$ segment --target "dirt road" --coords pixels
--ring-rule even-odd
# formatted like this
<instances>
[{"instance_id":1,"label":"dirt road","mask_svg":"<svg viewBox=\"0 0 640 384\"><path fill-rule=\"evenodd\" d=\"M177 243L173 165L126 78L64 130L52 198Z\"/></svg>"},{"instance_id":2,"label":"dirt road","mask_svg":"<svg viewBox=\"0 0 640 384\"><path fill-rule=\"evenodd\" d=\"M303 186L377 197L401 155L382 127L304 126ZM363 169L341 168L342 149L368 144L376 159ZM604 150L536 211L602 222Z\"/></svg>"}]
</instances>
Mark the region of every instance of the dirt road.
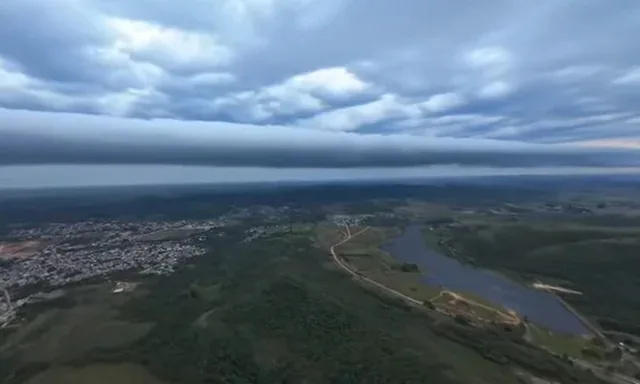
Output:
<instances>
[{"instance_id":1,"label":"dirt road","mask_svg":"<svg viewBox=\"0 0 640 384\"><path fill-rule=\"evenodd\" d=\"M521 322L520 318L514 313L506 312L497 309L475 301L449 290L442 290L438 295L430 300L433 303L437 299L445 295L449 296L455 300L465 302L470 305L478 307L497 314L503 318L505 322L514 325L519 325Z\"/></svg>"},{"instance_id":2,"label":"dirt road","mask_svg":"<svg viewBox=\"0 0 640 384\"><path fill-rule=\"evenodd\" d=\"M346 226L347 233L347 237L330 247L330 251L335 262L343 269L355 277L372 284L380 288L413 304L422 305L422 301L418 300L377 282L356 272L350 268L347 264L340 260L335 251L335 248L345 243L369 229L369 226L357 232L352 234L348 226Z\"/></svg>"}]
</instances>

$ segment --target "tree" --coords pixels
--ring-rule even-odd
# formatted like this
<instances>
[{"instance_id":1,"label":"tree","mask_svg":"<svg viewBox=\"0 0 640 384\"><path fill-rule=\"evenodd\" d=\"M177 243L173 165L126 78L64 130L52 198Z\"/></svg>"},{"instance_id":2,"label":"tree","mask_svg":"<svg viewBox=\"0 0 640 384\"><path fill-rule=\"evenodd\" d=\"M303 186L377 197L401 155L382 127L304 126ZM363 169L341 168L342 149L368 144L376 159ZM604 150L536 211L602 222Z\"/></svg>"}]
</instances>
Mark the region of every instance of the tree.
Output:
<instances>
[{"instance_id":1,"label":"tree","mask_svg":"<svg viewBox=\"0 0 640 384\"><path fill-rule=\"evenodd\" d=\"M456 323L460 324L461 325L468 325L470 324L469 320L465 317L461 315L455 315L454 319Z\"/></svg>"},{"instance_id":2,"label":"tree","mask_svg":"<svg viewBox=\"0 0 640 384\"><path fill-rule=\"evenodd\" d=\"M615 370L615 367L612 365L607 365L604 370L607 375L611 375Z\"/></svg>"},{"instance_id":3,"label":"tree","mask_svg":"<svg viewBox=\"0 0 640 384\"><path fill-rule=\"evenodd\" d=\"M423 300L423 305L427 308L431 310L435 310L435 306L431 301L427 300L425 300L424 302Z\"/></svg>"},{"instance_id":4,"label":"tree","mask_svg":"<svg viewBox=\"0 0 640 384\"><path fill-rule=\"evenodd\" d=\"M418 272L419 270L417 265L412 263L403 263L401 266L401 270L404 272Z\"/></svg>"}]
</instances>

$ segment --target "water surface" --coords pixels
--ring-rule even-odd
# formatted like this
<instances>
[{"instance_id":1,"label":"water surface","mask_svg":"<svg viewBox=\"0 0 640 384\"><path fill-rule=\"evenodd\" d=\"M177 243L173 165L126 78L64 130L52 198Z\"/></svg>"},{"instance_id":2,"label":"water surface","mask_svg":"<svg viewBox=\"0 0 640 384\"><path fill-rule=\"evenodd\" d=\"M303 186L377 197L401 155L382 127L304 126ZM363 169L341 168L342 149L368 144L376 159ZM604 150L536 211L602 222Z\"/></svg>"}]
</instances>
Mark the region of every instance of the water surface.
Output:
<instances>
[{"instance_id":1,"label":"water surface","mask_svg":"<svg viewBox=\"0 0 640 384\"><path fill-rule=\"evenodd\" d=\"M421 282L432 285L437 285L456 291L473 293L489 301L513 310L522 316L527 316L530 321L543 326L555 332L575 334L586 334L590 333L581 321L561 304L553 294L522 285L503 276L490 271L463 264L452 258L440 254L428 248L425 242L421 226L408 226L401 235L381 248L390 254L395 258L403 262L415 263L427 272L421 277Z\"/></svg>"}]
</instances>

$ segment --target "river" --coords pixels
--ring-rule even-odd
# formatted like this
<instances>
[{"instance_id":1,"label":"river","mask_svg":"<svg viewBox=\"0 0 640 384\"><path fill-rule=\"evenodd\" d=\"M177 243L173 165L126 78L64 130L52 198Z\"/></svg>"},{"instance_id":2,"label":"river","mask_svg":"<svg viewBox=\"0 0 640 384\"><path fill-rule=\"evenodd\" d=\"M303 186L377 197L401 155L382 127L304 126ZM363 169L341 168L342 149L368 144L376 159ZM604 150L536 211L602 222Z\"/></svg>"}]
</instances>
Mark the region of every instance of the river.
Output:
<instances>
[{"instance_id":1,"label":"river","mask_svg":"<svg viewBox=\"0 0 640 384\"><path fill-rule=\"evenodd\" d=\"M520 284L494 272L463 264L456 260L438 253L428 248L423 235L421 226L408 226L401 235L381 248L399 261L416 264L427 272L422 275L421 281L426 284L438 286L463 293L468 292L473 293L489 301L513 310L522 316L526 316L530 321L545 327L554 332L573 334L590 334L588 328L572 313L561 304L553 294Z\"/></svg>"}]
</instances>

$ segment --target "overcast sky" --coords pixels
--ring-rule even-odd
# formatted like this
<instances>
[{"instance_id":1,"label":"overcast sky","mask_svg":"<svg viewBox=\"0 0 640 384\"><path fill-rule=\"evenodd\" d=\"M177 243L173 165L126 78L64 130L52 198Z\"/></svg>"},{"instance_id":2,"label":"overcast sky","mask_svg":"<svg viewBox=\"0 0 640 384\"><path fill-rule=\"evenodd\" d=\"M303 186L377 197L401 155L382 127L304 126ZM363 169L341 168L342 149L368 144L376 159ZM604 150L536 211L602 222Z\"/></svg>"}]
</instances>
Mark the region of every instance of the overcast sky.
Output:
<instances>
[{"instance_id":1,"label":"overcast sky","mask_svg":"<svg viewBox=\"0 0 640 384\"><path fill-rule=\"evenodd\" d=\"M232 179L299 178L349 178L363 175L438 174L444 169L461 174L515 167L510 172L552 172L558 167L615 168L640 164L640 0L493 0L489 1L411 0L197 0L180 2L165 0L24 0L0 2L0 188L60 184L126 183L142 179L157 182L211 181Z\"/></svg>"}]
</instances>

